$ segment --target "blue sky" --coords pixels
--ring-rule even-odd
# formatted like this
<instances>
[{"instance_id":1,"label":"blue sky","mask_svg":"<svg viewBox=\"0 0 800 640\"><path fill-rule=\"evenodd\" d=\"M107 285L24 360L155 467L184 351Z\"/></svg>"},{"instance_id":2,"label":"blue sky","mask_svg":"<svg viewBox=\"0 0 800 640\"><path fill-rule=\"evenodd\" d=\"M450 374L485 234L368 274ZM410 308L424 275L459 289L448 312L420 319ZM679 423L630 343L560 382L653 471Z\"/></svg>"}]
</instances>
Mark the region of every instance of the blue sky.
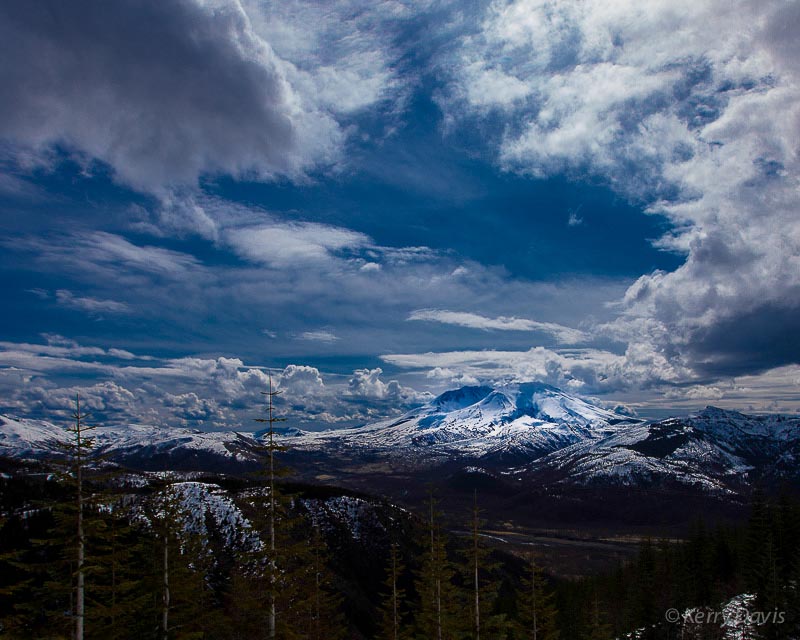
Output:
<instances>
[{"instance_id":1,"label":"blue sky","mask_svg":"<svg viewBox=\"0 0 800 640\"><path fill-rule=\"evenodd\" d=\"M271 370L288 416L307 429L359 424L404 410L449 387L507 380L541 380L612 406L624 404L645 417L684 412L710 404L755 411L800 411L800 215L800 53L796 39L800 8L788 2L577 1L513 0L468 3L352 0L317 3L216 0L35 2L0 8L0 278L5 304L0 320L0 412L61 420L78 391L100 421L247 428Z\"/></svg>"}]
</instances>

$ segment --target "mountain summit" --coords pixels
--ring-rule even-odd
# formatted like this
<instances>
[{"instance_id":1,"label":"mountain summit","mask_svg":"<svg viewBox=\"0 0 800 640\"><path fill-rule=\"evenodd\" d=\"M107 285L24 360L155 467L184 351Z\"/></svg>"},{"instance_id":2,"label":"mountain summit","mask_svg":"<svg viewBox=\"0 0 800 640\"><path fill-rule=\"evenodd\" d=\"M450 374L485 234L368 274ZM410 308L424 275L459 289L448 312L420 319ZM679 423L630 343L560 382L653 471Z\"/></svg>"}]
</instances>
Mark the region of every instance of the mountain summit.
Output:
<instances>
[{"instance_id":1,"label":"mountain summit","mask_svg":"<svg viewBox=\"0 0 800 640\"><path fill-rule=\"evenodd\" d=\"M293 446L313 449L340 446L388 451L393 455L423 456L431 453L466 456L471 458L494 459L507 463L531 460L574 443L601 438L608 435L622 424L639 424L638 420L620 415L543 383L528 382L505 384L497 387L469 386L447 392L394 420L385 420L364 427L318 433L307 433L293 440Z\"/></svg>"}]
</instances>

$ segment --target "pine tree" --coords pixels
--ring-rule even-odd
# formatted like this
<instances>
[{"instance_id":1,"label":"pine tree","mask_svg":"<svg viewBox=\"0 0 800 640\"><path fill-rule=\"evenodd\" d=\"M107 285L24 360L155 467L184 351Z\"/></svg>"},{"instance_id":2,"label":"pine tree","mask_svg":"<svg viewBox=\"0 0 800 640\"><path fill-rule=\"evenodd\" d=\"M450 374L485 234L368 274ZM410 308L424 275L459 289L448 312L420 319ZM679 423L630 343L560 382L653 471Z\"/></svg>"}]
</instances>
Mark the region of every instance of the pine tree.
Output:
<instances>
[{"instance_id":1,"label":"pine tree","mask_svg":"<svg viewBox=\"0 0 800 640\"><path fill-rule=\"evenodd\" d=\"M204 637L205 630L213 626L213 619L219 613L212 601L206 579L209 566L207 550L200 537L185 530L186 513L181 501L178 484L169 474L164 474L148 513L152 528L152 536L150 540L153 561L150 576L150 588L156 597L153 603L159 640L185 640Z\"/></svg>"},{"instance_id":2,"label":"pine tree","mask_svg":"<svg viewBox=\"0 0 800 640\"><path fill-rule=\"evenodd\" d=\"M452 581L455 572L447 556L445 536L441 526L436 500L431 489L428 505L427 549L424 556L423 565L416 584L416 590L420 598L419 606L416 617L417 637L421 640L452 640L456 634L455 626L458 619L455 610L456 604L455 591Z\"/></svg>"},{"instance_id":3,"label":"pine tree","mask_svg":"<svg viewBox=\"0 0 800 640\"><path fill-rule=\"evenodd\" d=\"M143 536L130 526L121 504L110 503L111 512L97 517L99 522L89 543L90 552L95 559L91 572L94 588L90 598L94 612L93 636L110 640L120 640L130 636L131 629L137 627L137 618L144 610L147 600L145 592L141 588L141 573L138 569L143 558L141 540Z\"/></svg>"},{"instance_id":4,"label":"pine tree","mask_svg":"<svg viewBox=\"0 0 800 640\"><path fill-rule=\"evenodd\" d=\"M344 619L341 613L341 599L334 591L331 584L332 577L327 565L327 550L318 524L313 522L311 532L307 539L305 553L300 558L301 572L295 572L295 579L300 579L299 600L290 617L293 621L292 628L295 635L306 640L343 640L346 632Z\"/></svg>"},{"instance_id":5,"label":"pine tree","mask_svg":"<svg viewBox=\"0 0 800 640\"><path fill-rule=\"evenodd\" d=\"M287 472L276 459L276 454L286 449L276 443L274 425L286 419L275 415L274 400L281 392L273 388L270 375L265 408L266 417L255 420L268 426L265 433L266 443L260 448L265 464L255 475L266 491L256 490L248 504L243 505L248 511L255 528L263 534L263 544L246 550L239 559L232 586L236 597L229 600L232 615L251 629L250 635L242 637L290 640L307 637L307 633L316 633L315 620L323 621L331 627L330 634L338 633L334 628L338 626L337 615L327 583L328 574L324 564L324 545L319 537L297 513L292 513L290 499L279 490L276 480ZM320 618L317 614L317 605L327 612ZM261 619L258 625L249 624L254 616Z\"/></svg>"},{"instance_id":6,"label":"pine tree","mask_svg":"<svg viewBox=\"0 0 800 640\"><path fill-rule=\"evenodd\" d=\"M386 577L384 583L383 601L380 609L381 617L379 631L375 640L407 640L409 636L404 624L405 590L400 587L400 580L405 571L405 567L402 561L397 544L393 542L390 547L388 560L386 568Z\"/></svg>"},{"instance_id":7,"label":"pine tree","mask_svg":"<svg viewBox=\"0 0 800 640\"><path fill-rule=\"evenodd\" d=\"M271 373L269 373L269 387L267 392L262 392L266 397L266 418L257 418L256 422L268 424L268 442L266 448L268 463L266 471L268 486L268 550L269 554L268 563L269 582L267 594L268 604L268 638L272 639L276 637L277 621L277 586L278 576L276 538L277 508L275 453L278 449L274 439L274 423L286 421L274 415L274 398L281 392L273 389Z\"/></svg>"},{"instance_id":8,"label":"pine tree","mask_svg":"<svg viewBox=\"0 0 800 640\"><path fill-rule=\"evenodd\" d=\"M518 595L518 614L519 620L517 633L518 637L527 640L558 640L559 634L557 623L557 611L554 601L554 595L547 587L542 568L537 564L535 554L530 554L527 560L527 571L522 583L522 587Z\"/></svg>"},{"instance_id":9,"label":"pine tree","mask_svg":"<svg viewBox=\"0 0 800 640\"><path fill-rule=\"evenodd\" d=\"M75 567L74 574L75 584L74 588L75 600L73 612L75 640L84 640L85 630L85 611L86 529L84 519L85 512L84 477L88 456L93 446L93 440L86 436L86 432L91 431L95 427L87 427L84 422L88 415L81 413L80 402L80 396L76 395L75 413L73 413L74 425L66 430L75 438L72 442L67 443L63 448L68 455L70 470L70 475L73 479L75 494Z\"/></svg>"},{"instance_id":10,"label":"pine tree","mask_svg":"<svg viewBox=\"0 0 800 640\"><path fill-rule=\"evenodd\" d=\"M610 624L608 624L606 613L602 608L596 587L595 587L591 604L589 627L590 631L589 640L610 640L613 636L613 632Z\"/></svg>"},{"instance_id":11,"label":"pine tree","mask_svg":"<svg viewBox=\"0 0 800 640\"><path fill-rule=\"evenodd\" d=\"M491 560L491 551L483 546L481 532L485 523L481 518L475 491L470 526L470 538L469 547L465 555L464 583L469 593L467 609L470 613L466 636L476 639L501 637L507 634L507 627L505 616L495 612L500 585L495 577L499 565Z\"/></svg>"}]
</instances>

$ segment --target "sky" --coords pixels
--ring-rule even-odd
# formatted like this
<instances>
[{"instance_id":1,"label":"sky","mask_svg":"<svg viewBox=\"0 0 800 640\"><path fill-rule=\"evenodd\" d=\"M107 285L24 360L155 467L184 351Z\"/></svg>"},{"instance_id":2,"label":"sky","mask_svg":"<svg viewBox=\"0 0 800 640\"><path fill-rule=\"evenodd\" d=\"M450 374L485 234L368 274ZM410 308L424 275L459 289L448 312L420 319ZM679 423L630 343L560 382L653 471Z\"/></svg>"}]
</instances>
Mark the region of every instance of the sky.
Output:
<instances>
[{"instance_id":1,"label":"sky","mask_svg":"<svg viewBox=\"0 0 800 640\"><path fill-rule=\"evenodd\" d=\"M0 4L0 283L4 302L0 320L0 413L64 421L78 392L96 422L253 429L270 376L280 392L280 409L296 427L322 429L363 424L407 410L445 390L465 385L537 380L646 418L685 413L710 405L756 412L800 412L800 39L800 4L794 0L419 0L296 2L289 0L34 0Z\"/></svg>"}]
</instances>

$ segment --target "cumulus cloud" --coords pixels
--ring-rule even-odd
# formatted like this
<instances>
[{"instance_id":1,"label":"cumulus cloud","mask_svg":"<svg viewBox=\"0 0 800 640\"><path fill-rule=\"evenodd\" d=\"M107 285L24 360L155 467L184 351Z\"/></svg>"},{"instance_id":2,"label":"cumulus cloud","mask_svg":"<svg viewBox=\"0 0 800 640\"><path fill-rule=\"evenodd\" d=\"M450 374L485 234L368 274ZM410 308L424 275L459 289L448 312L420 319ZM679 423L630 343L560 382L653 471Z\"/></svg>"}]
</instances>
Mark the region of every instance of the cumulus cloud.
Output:
<instances>
[{"instance_id":1,"label":"cumulus cloud","mask_svg":"<svg viewBox=\"0 0 800 640\"><path fill-rule=\"evenodd\" d=\"M384 371L378 367L373 369L361 369L355 370L348 383L348 392L350 396L363 399L386 401L398 404L407 404L417 402L430 396L419 393L413 389L403 386L396 380L385 382L379 378Z\"/></svg>"},{"instance_id":2,"label":"cumulus cloud","mask_svg":"<svg viewBox=\"0 0 800 640\"><path fill-rule=\"evenodd\" d=\"M325 392L325 386L320 372L317 368L309 366L292 364L287 366L281 373L278 381L280 390L284 391L293 396L311 396Z\"/></svg>"},{"instance_id":3,"label":"cumulus cloud","mask_svg":"<svg viewBox=\"0 0 800 640\"><path fill-rule=\"evenodd\" d=\"M581 331L554 323L540 322L523 318L501 316L493 318L474 313L432 309L414 310L408 317L407 320L423 320L471 328L486 330L517 331L536 331L546 333L555 338L558 342L570 344L586 340L587 336Z\"/></svg>"},{"instance_id":4,"label":"cumulus cloud","mask_svg":"<svg viewBox=\"0 0 800 640\"><path fill-rule=\"evenodd\" d=\"M656 243L659 247L686 255L685 263L674 272L645 274L630 289L618 308L621 318L602 327L606 335L629 345L626 356L631 367L661 368L663 381L688 381L761 371L800 361L796 335L800 327L800 190L800 67L796 32L800 25L798 6L777 1L730 3L720 0L638 3L631 0L568 2L545 0L498 0L490 5L479 28L464 38L454 62L453 90L443 105L453 119L499 117L505 126L498 141L498 162L507 169L540 177L567 171L576 177L587 173L604 178L614 189L671 220L674 228Z\"/></svg>"},{"instance_id":5,"label":"cumulus cloud","mask_svg":"<svg viewBox=\"0 0 800 640\"><path fill-rule=\"evenodd\" d=\"M507 381L542 381L564 389L582 393L601 392L623 388L632 384L637 386L653 379L653 372L646 367L628 368L624 356L597 349L573 349L556 351L542 347L535 347L528 350L512 351L490 350L476 350L420 353L414 354L389 354L381 356L382 361L402 368L420 371L431 377L445 377L452 380L460 378L490 382Z\"/></svg>"},{"instance_id":6,"label":"cumulus cloud","mask_svg":"<svg viewBox=\"0 0 800 640\"><path fill-rule=\"evenodd\" d=\"M253 419L263 414L264 392L271 387L281 393L275 399L277 413L296 426L312 429L362 424L396 414L431 397L400 384L397 380L382 381L380 369L355 371L351 376L324 374L315 367L292 363L279 370L249 365L237 357L202 357L160 358L113 348L88 347L56 335L48 336L49 344L36 344L0 342L0 411L59 421L68 420L77 394L96 422L103 424L135 423L252 430L257 426ZM97 382L83 383L79 380L87 377Z\"/></svg>"}]
</instances>

